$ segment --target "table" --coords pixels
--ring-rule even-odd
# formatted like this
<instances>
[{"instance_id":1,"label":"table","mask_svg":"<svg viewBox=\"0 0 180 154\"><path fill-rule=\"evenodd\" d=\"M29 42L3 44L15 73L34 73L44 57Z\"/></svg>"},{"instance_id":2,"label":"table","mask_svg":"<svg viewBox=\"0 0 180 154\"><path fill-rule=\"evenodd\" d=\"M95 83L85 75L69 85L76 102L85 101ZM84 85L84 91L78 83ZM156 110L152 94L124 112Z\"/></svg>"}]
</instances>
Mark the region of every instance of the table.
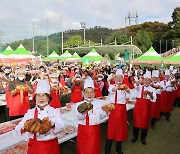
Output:
<instances>
[{"instance_id":1,"label":"table","mask_svg":"<svg viewBox=\"0 0 180 154\"><path fill-rule=\"evenodd\" d=\"M6 149L26 140L28 140L28 136L26 135L20 136L16 134L15 130L14 130L7 133L0 135L0 152ZM62 117L66 125L71 125L76 127L77 128L79 123L77 117L75 115L75 105L72 105L72 110L69 111L62 114ZM59 144L60 144L73 138L77 136L77 130L76 131L70 134L66 134L66 135L58 139ZM134 105L132 104L127 104L127 111L128 111L134 108ZM108 97L106 100L100 100L98 101L105 104L109 103ZM108 116L107 116L102 119L101 118L101 123L103 123L107 121L108 120ZM67 107L63 107L60 109L64 109ZM13 122L17 120L14 120L10 122ZM16 119L19 120L21 119Z\"/></svg>"}]
</instances>

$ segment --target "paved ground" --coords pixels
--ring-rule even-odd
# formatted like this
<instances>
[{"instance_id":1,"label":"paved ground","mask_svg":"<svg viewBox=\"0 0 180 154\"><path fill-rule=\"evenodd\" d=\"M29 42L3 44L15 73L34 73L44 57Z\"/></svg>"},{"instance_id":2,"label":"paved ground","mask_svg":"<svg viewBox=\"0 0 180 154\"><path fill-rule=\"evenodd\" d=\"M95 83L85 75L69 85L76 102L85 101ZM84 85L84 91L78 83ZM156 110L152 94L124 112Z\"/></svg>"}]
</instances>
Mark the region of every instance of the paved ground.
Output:
<instances>
[{"instance_id":1,"label":"paved ground","mask_svg":"<svg viewBox=\"0 0 180 154\"><path fill-rule=\"evenodd\" d=\"M174 109L171 114L172 114L170 123L167 123L164 116L161 119L157 124L155 129L149 129L148 134L146 141L147 141L147 145L142 145L140 139L139 137L139 139L135 144L131 143L132 135L132 125L133 121L132 116L132 111L128 111L129 123L129 136L127 141L123 142L123 146L122 144L124 154L180 154L180 107ZM71 142L68 141L60 145L61 149L61 154L75 154L75 143ZM100 153L104 154L104 148L106 136L107 128L107 123L105 123L101 125L101 144L102 152ZM111 154L116 154L115 149L115 143L113 142L112 150Z\"/></svg>"}]
</instances>

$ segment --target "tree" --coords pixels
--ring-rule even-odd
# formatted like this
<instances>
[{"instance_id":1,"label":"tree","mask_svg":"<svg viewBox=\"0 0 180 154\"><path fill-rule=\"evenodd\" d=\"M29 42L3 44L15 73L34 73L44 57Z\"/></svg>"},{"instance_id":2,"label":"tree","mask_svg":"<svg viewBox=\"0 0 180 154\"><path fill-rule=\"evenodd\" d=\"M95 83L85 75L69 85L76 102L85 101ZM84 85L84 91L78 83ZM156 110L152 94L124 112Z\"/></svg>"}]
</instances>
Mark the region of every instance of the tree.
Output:
<instances>
[{"instance_id":1,"label":"tree","mask_svg":"<svg viewBox=\"0 0 180 154\"><path fill-rule=\"evenodd\" d=\"M139 30L137 34L136 35L133 40L133 44L137 45L141 50L143 53L147 51L152 45L152 42L149 34L147 34L149 33L143 30Z\"/></svg>"},{"instance_id":2,"label":"tree","mask_svg":"<svg viewBox=\"0 0 180 154\"><path fill-rule=\"evenodd\" d=\"M120 45L129 41L131 40L125 35L125 34L120 31L119 31L117 32L116 32L109 38L105 40L105 43L108 44L114 42L116 38L116 42L119 46Z\"/></svg>"},{"instance_id":3,"label":"tree","mask_svg":"<svg viewBox=\"0 0 180 154\"><path fill-rule=\"evenodd\" d=\"M82 45L83 45L83 40L81 36L79 35L74 35L76 36L72 36L67 40L68 41L64 43L64 47L76 47Z\"/></svg>"}]
</instances>

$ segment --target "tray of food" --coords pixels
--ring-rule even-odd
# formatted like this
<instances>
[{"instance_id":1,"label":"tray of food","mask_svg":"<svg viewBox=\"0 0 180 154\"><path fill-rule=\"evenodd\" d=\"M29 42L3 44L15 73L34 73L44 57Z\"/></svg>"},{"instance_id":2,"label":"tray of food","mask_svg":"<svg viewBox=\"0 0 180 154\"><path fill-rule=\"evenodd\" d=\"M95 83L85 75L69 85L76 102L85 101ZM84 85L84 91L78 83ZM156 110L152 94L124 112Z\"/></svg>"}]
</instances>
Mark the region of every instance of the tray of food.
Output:
<instances>
[{"instance_id":1,"label":"tray of food","mask_svg":"<svg viewBox=\"0 0 180 154\"><path fill-rule=\"evenodd\" d=\"M68 134L71 134L77 131L77 127L72 125L66 125L66 129L65 127L64 131L59 132L57 135L58 138L61 138Z\"/></svg>"},{"instance_id":2,"label":"tray of food","mask_svg":"<svg viewBox=\"0 0 180 154\"><path fill-rule=\"evenodd\" d=\"M16 125L13 123L9 121L9 122L4 123L0 124L0 135L4 134L11 131L15 128Z\"/></svg>"},{"instance_id":3,"label":"tray of food","mask_svg":"<svg viewBox=\"0 0 180 154\"><path fill-rule=\"evenodd\" d=\"M28 149L28 142L24 141L11 147L0 152L0 153L5 154L26 154Z\"/></svg>"}]
</instances>

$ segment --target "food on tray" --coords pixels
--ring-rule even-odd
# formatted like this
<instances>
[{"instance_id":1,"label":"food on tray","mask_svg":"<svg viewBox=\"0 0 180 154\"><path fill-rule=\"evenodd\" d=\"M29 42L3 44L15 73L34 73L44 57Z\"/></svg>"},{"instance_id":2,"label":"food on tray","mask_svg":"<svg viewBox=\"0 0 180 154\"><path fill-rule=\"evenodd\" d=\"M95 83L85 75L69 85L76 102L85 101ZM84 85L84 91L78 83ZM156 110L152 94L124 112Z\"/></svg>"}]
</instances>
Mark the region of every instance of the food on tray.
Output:
<instances>
[{"instance_id":1,"label":"food on tray","mask_svg":"<svg viewBox=\"0 0 180 154\"><path fill-rule=\"evenodd\" d=\"M121 84L119 85L118 86L118 90L124 90L128 89L128 86L125 84Z\"/></svg>"},{"instance_id":2,"label":"food on tray","mask_svg":"<svg viewBox=\"0 0 180 154\"><path fill-rule=\"evenodd\" d=\"M115 108L114 104L107 104L101 107L102 109L103 110L107 112L108 113L110 111L114 110Z\"/></svg>"},{"instance_id":3,"label":"food on tray","mask_svg":"<svg viewBox=\"0 0 180 154\"><path fill-rule=\"evenodd\" d=\"M93 108L93 104L85 102L81 104L80 104L77 109L79 111L77 112L84 113L86 111L88 111L92 109Z\"/></svg>"},{"instance_id":4,"label":"food on tray","mask_svg":"<svg viewBox=\"0 0 180 154\"><path fill-rule=\"evenodd\" d=\"M40 119L36 118L30 119L25 122L24 126L24 130L31 133L37 133L44 134L48 132L51 128L51 123L49 119L50 118L45 117L42 121Z\"/></svg>"},{"instance_id":5,"label":"food on tray","mask_svg":"<svg viewBox=\"0 0 180 154\"><path fill-rule=\"evenodd\" d=\"M65 129L63 130L65 131L62 131L56 135L58 136L56 137L60 138L66 135L67 134L73 133L78 129L76 127L71 125L67 125Z\"/></svg>"},{"instance_id":6,"label":"food on tray","mask_svg":"<svg viewBox=\"0 0 180 154\"><path fill-rule=\"evenodd\" d=\"M106 97L104 96L99 97L100 100L106 100Z\"/></svg>"},{"instance_id":7,"label":"food on tray","mask_svg":"<svg viewBox=\"0 0 180 154\"><path fill-rule=\"evenodd\" d=\"M1 124L0 127L0 134L4 134L8 132L13 130L14 129L16 125L11 122L6 122L8 123Z\"/></svg>"},{"instance_id":8,"label":"food on tray","mask_svg":"<svg viewBox=\"0 0 180 154\"><path fill-rule=\"evenodd\" d=\"M2 151L2 154L26 154L27 152L28 147L28 143L27 142L23 142L10 148L6 150Z\"/></svg>"}]
</instances>

